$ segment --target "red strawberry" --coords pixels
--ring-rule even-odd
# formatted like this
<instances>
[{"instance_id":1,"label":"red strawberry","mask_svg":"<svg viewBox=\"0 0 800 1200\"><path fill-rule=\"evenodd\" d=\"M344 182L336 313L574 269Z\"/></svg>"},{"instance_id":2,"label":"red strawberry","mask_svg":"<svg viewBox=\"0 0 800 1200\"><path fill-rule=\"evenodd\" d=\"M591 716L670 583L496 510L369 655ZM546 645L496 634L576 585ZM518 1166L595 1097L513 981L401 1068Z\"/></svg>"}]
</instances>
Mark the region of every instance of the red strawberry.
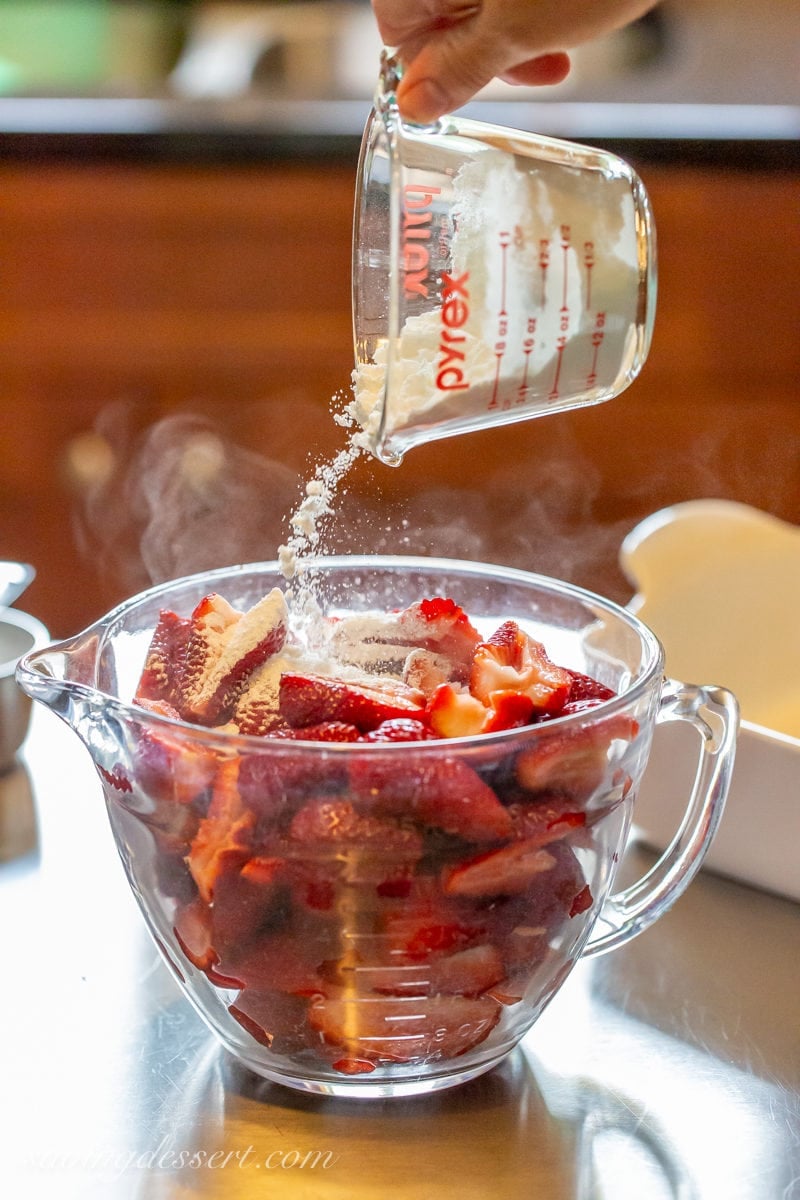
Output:
<instances>
[{"instance_id":1,"label":"red strawberry","mask_svg":"<svg viewBox=\"0 0 800 1200\"><path fill-rule=\"evenodd\" d=\"M614 697L616 693L610 688L588 675L572 670L568 670L571 680L570 690L568 698L569 703L591 699L603 701Z\"/></svg>"},{"instance_id":2,"label":"red strawberry","mask_svg":"<svg viewBox=\"0 0 800 1200\"><path fill-rule=\"evenodd\" d=\"M310 800L293 817L289 830L289 839L302 844L306 853L316 857L319 872L330 865L338 870L344 866L348 883L379 883L396 873L401 866L411 868L422 854L422 838L416 830L390 820L359 812L348 799L337 797Z\"/></svg>"},{"instance_id":3,"label":"red strawberry","mask_svg":"<svg viewBox=\"0 0 800 1200\"><path fill-rule=\"evenodd\" d=\"M453 668L452 677L465 681L476 646L480 643L480 635L462 608L449 598L435 597L410 606L399 615L398 622L399 628L412 646L433 652L449 660Z\"/></svg>"},{"instance_id":4,"label":"red strawberry","mask_svg":"<svg viewBox=\"0 0 800 1200\"><path fill-rule=\"evenodd\" d=\"M419 963L438 956L467 948L482 942L485 936L485 926L476 916L474 920L463 913L450 901L440 896L438 903L427 909L411 907L387 914L384 920L384 939L391 955L399 962Z\"/></svg>"},{"instance_id":5,"label":"red strawberry","mask_svg":"<svg viewBox=\"0 0 800 1200\"><path fill-rule=\"evenodd\" d=\"M571 918L590 909L593 903L593 897L588 883L574 896L567 915Z\"/></svg>"},{"instance_id":6,"label":"red strawberry","mask_svg":"<svg viewBox=\"0 0 800 1200\"><path fill-rule=\"evenodd\" d=\"M304 726L300 728L286 727L273 731L271 736L280 740L297 740L336 743L355 742L361 740L361 735L355 725L340 721L325 721L317 724Z\"/></svg>"},{"instance_id":7,"label":"red strawberry","mask_svg":"<svg viewBox=\"0 0 800 1200\"><path fill-rule=\"evenodd\" d=\"M485 943L465 948L444 956L432 957L423 963L360 969L358 977L359 986L388 995L431 995L444 994L474 997L480 995L503 980L506 972L501 955L493 945Z\"/></svg>"},{"instance_id":8,"label":"red strawberry","mask_svg":"<svg viewBox=\"0 0 800 1200\"><path fill-rule=\"evenodd\" d=\"M586 825L586 813L575 809L574 801L571 796L555 794L545 796L533 803L511 803L508 808L514 831L514 836L530 845L546 846L555 841L568 836Z\"/></svg>"},{"instance_id":9,"label":"red strawberry","mask_svg":"<svg viewBox=\"0 0 800 1200\"><path fill-rule=\"evenodd\" d=\"M398 717L383 722L360 739L364 742L375 743L419 741L430 740L436 737L435 732L426 724L420 720L410 718Z\"/></svg>"},{"instance_id":10,"label":"red strawberry","mask_svg":"<svg viewBox=\"0 0 800 1200\"><path fill-rule=\"evenodd\" d=\"M442 873L442 890L446 895L460 897L487 897L503 895L513 895L526 891L536 876L551 869L555 864L555 860L540 844L536 838L532 842L518 841L444 869Z\"/></svg>"},{"instance_id":11,"label":"red strawberry","mask_svg":"<svg viewBox=\"0 0 800 1200\"><path fill-rule=\"evenodd\" d=\"M361 732L368 732L387 720L399 717L421 717L423 713L424 699L420 693L397 680L372 678L366 683L346 682L318 675L305 675L288 672L281 676L279 706L282 717L293 727L303 727L329 721L336 721L354 724Z\"/></svg>"},{"instance_id":12,"label":"red strawberry","mask_svg":"<svg viewBox=\"0 0 800 1200\"><path fill-rule=\"evenodd\" d=\"M573 731L566 729L542 739L519 754L516 765L516 775L521 786L529 791L555 791L567 793L577 802L586 802L604 782L609 764L608 750L615 739L630 740L638 732L636 723L625 716L595 723Z\"/></svg>"},{"instance_id":13,"label":"red strawberry","mask_svg":"<svg viewBox=\"0 0 800 1200\"><path fill-rule=\"evenodd\" d=\"M171 731L168 726L143 723L140 728L136 751L136 784L156 801L185 805L191 804L209 790L216 773L219 759L213 751L204 749L194 738L178 729ZM181 719L169 703L141 698L136 701L137 707L173 719Z\"/></svg>"},{"instance_id":14,"label":"red strawberry","mask_svg":"<svg viewBox=\"0 0 800 1200\"><path fill-rule=\"evenodd\" d=\"M241 980L235 976L227 974L219 968L220 959L216 945L212 911L200 898L196 897L193 901L180 907L176 914L173 931L180 948L190 962L204 972L210 981L217 986L225 988L241 988Z\"/></svg>"},{"instance_id":15,"label":"red strawberry","mask_svg":"<svg viewBox=\"0 0 800 1200\"><path fill-rule=\"evenodd\" d=\"M513 691L497 691L491 693L489 698L491 707L483 728L483 733L491 733L506 729L523 727L531 722L534 714L534 703L527 694Z\"/></svg>"},{"instance_id":16,"label":"red strawberry","mask_svg":"<svg viewBox=\"0 0 800 1200\"><path fill-rule=\"evenodd\" d=\"M180 617L170 610L162 610L156 625L136 692L136 700L164 701L178 709L182 698L182 677L186 652L192 627L190 619Z\"/></svg>"},{"instance_id":17,"label":"red strawberry","mask_svg":"<svg viewBox=\"0 0 800 1200\"><path fill-rule=\"evenodd\" d=\"M239 620L241 613L235 609L222 597L215 593L211 593L200 601L193 611L190 620L190 632L186 648L181 684L181 702L177 706L183 715L185 704L201 692L213 668L220 656L225 639L226 631Z\"/></svg>"},{"instance_id":18,"label":"red strawberry","mask_svg":"<svg viewBox=\"0 0 800 1200\"><path fill-rule=\"evenodd\" d=\"M230 872L238 873L251 854L252 833L255 823L254 814L243 807L237 786L239 760L231 759L222 763L218 772L208 813L201 823L190 849L187 862L202 898L207 902L213 901L216 884L222 874Z\"/></svg>"},{"instance_id":19,"label":"red strawberry","mask_svg":"<svg viewBox=\"0 0 800 1200\"><path fill-rule=\"evenodd\" d=\"M263 933L243 947L231 950L225 960L224 966L227 971L241 979L243 987L254 992L282 993L307 998L318 994L326 988L314 960L317 949L314 942L301 937L291 928L287 933ZM325 954L320 950L319 957L321 962Z\"/></svg>"},{"instance_id":20,"label":"red strawberry","mask_svg":"<svg viewBox=\"0 0 800 1200\"><path fill-rule=\"evenodd\" d=\"M370 805L370 811L406 817L471 841L490 841L505 838L511 834L511 819L494 792L468 764L459 758L428 753L410 753L406 756L354 756L350 762L350 787L356 800Z\"/></svg>"},{"instance_id":21,"label":"red strawberry","mask_svg":"<svg viewBox=\"0 0 800 1200\"><path fill-rule=\"evenodd\" d=\"M436 1061L460 1056L487 1038L499 1018L501 1006L489 997L467 998L458 996L396 997L357 995L335 991L313 1001L309 1009L309 1024L327 1044L343 1051L346 1061Z\"/></svg>"},{"instance_id":22,"label":"red strawberry","mask_svg":"<svg viewBox=\"0 0 800 1200\"><path fill-rule=\"evenodd\" d=\"M307 1038L304 1033L307 1001L282 991L245 987L228 1010L233 1017L252 1038L271 1049L277 1054L293 1054L307 1047Z\"/></svg>"},{"instance_id":23,"label":"red strawberry","mask_svg":"<svg viewBox=\"0 0 800 1200\"><path fill-rule=\"evenodd\" d=\"M476 650L470 675L470 691L487 705L491 703L491 693L510 691L528 695L536 712L560 712L568 698L572 680L568 672L552 663L541 644L522 631L514 621L507 621L485 642L480 643Z\"/></svg>"}]
</instances>

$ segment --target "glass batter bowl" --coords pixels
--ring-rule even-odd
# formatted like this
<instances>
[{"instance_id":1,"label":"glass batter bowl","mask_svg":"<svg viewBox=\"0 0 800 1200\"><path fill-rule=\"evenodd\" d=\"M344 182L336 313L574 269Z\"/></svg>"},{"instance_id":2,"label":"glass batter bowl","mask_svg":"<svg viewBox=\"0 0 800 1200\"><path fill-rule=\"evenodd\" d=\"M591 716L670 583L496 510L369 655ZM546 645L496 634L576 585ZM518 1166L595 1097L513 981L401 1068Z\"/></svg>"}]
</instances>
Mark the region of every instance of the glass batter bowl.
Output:
<instances>
[{"instance_id":1,"label":"glass batter bowl","mask_svg":"<svg viewBox=\"0 0 800 1200\"><path fill-rule=\"evenodd\" d=\"M721 814L733 764L737 703L725 689L664 681L662 651L654 635L628 611L573 586L516 570L447 560L342 556L314 563L326 613L396 609L430 596L452 596L485 635L510 618L543 643L554 661L597 679L619 694L571 715L492 735L411 743L339 744L245 736L168 720L131 702L160 610L187 614L212 590L243 609L284 581L277 564L258 564L208 573L161 585L131 599L76 637L27 655L17 676L25 691L57 712L86 744L97 768L119 853L151 934L184 991L227 1050L265 1078L313 1092L360 1097L426 1093L468 1080L500 1062L529 1030L581 955L614 949L643 930L675 902L703 861ZM686 721L701 733L697 777L676 839L645 878L614 892L614 874L625 845L656 721ZM328 805L353 813L334 830L307 815ZM198 884L197 863L215 862L213 889Z\"/></svg>"}]
</instances>

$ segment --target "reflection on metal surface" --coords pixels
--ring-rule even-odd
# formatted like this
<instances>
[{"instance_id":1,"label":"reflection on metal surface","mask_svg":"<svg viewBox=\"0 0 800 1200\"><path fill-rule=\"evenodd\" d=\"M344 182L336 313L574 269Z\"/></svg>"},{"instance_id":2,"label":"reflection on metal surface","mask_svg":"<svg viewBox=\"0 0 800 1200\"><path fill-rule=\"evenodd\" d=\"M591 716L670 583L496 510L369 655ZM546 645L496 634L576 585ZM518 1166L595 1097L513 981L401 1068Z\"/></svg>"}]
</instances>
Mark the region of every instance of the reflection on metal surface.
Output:
<instances>
[{"instance_id":1,"label":"reflection on metal surface","mask_svg":"<svg viewBox=\"0 0 800 1200\"><path fill-rule=\"evenodd\" d=\"M0 776L0 863L6 863L12 860L25 859L28 867L35 865L35 854L38 844L37 825L30 777L23 764L18 764Z\"/></svg>"},{"instance_id":2,"label":"reflection on metal surface","mask_svg":"<svg viewBox=\"0 0 800 1200\"><path fill-rule=\"evenodd\" d=\"M628 948L578 967L518 1051L498 1069L453 1092L412 1100L347 1102L298 1094L256 1078L228 1058L182 998L148 938L116 857L89 756L50 713L37 712L26 755L41 820L41 859L22 872L18 863L0 863L0 921L7 986L0 990L0 1109L4 1113L3 1194L64 1200L186 1200L199 1197L353 1200L398 1195L405 1200L531 1200L796 1200L800 1195L800 1071L798 1029L800 907L703 872L673 911ZM640 851L634 851L631 871L641 871Z\"/></svg>"}]
</instances>

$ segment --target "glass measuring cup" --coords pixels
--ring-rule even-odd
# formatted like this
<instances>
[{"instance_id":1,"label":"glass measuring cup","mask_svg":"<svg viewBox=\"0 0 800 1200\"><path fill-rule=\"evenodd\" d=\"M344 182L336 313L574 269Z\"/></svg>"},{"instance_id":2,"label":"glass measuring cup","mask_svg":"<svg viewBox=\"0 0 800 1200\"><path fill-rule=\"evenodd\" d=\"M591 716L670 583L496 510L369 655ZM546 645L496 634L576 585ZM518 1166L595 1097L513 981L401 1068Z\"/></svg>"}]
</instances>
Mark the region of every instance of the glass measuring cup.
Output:
<instances>
[{"instance_id":1,"label":"glass measuring cup","mask_svg":"<svg viewBox=\"0 0 800 1200\"><path fill-rule=\"evenodd\" d=\"M363 137L358 171L353 243L354 414L363 428L362 442L382 461L397 466L408 447L428 440L611 399L634 380L648 355L654 316L656 288L655 235L648 197L632 167L612 154L560 140L448 116L431 126L415 126L401 120L395 97L399 65L384 52L380 82Z\"/></svg>"}]
</instances>

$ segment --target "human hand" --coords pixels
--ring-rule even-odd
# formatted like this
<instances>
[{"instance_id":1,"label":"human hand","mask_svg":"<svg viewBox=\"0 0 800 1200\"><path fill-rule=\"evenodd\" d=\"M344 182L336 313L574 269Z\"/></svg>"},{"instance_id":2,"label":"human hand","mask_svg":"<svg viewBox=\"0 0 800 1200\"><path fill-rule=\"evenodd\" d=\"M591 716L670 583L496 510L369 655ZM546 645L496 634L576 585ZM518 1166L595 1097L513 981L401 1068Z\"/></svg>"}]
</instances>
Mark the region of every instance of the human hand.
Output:
<instances>
[{"instance_id":1,"label":"human hand","mask_svg":"<svg viewBox=\"0 0 800 1200\"><path fill-rule=\"evenodd\" d=\"M426 124L467 102L495 76L508 82L530 86L560 83L570 71L570 60L566 50L627 24L654 6L656 0L371 0L384 44L397 49L405 70L396 95L400 111L407 120Z\"/></svg>"}]
</instances>

